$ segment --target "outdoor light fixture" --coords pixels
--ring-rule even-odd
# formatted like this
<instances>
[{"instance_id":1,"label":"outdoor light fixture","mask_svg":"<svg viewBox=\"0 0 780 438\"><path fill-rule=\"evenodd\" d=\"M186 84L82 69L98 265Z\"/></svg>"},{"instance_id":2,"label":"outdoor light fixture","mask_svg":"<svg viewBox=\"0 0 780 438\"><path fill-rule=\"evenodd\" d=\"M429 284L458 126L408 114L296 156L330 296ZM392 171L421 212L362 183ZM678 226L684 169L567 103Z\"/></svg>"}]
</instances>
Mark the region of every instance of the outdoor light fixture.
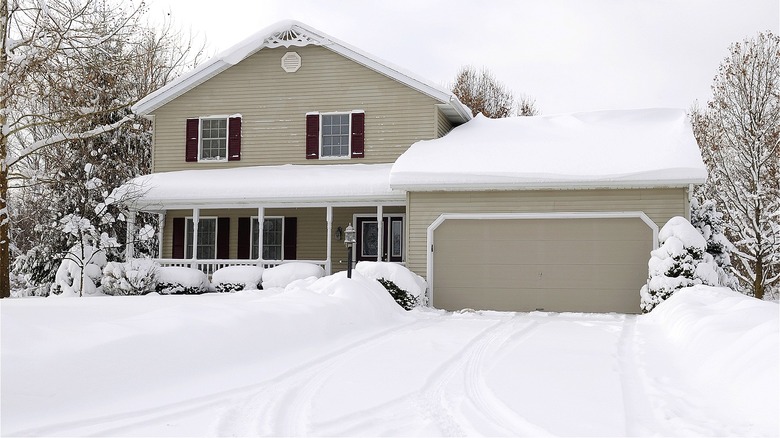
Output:
<instances>
[{"instance_id":1,"label":"outdoor light fixture","mask_svg":"<svg viewBox=\"0 0 780 438\"><path fill-rule=\"evenodd\" d=\"M347 271L347 277L351 279L352 265L352 248L356 241L356 233L350 222L344 233L344 242L348 249L348 255L347 260L348 264Z\"/></svg>"}]
</instances>

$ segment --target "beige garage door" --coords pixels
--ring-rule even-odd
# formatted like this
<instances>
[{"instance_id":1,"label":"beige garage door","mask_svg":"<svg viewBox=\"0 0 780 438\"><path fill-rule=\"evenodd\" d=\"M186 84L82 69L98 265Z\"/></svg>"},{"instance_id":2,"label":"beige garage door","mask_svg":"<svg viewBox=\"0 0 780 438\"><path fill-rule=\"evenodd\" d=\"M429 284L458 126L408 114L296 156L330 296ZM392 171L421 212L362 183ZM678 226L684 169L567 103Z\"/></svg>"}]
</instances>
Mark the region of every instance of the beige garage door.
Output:
<instances>
[{"instance_id":1,"label":"beige garage door","mask_svg":"<svg viewBox=\"0 0 780 438\"><path fill-rule=\"evenodd\" d=\"M646 281L648 259L653 243L653 231L639 218L557 218L553 219L447 219L434 232L433 274L433 305L437 308L452 310L467 308L514 311L607 312L639 313L639 289Z\"/></svg>"}]
</instances>

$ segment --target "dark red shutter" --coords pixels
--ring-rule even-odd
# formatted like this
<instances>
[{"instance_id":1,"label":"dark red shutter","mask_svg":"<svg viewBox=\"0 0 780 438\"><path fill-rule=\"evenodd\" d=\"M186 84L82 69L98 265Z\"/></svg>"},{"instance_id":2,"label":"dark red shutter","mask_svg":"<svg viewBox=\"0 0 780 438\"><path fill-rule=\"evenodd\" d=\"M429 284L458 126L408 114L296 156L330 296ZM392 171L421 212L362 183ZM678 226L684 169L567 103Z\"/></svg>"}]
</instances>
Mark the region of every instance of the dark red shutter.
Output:
<instances>
[{"instance_id":1,"label":"dark red shutter","mask_svg":"<svg viewBox=\"0 0 780 438\"><path fill-rule=\"evenodd\" d=\"M351 158L364 158L364 137L365 113L352 113L351 117L352 117L351 123L352 127L351 140Z\"/></svg>"},{"instance_id":2,"label":"dark red shutter","mask_svg":"<svg viewBox=\"0 0 780 438\"><path fill-rule=\"evenodd\" d=\"M186 123L186 127L185 160L188 162L198 162L198 149L199 127L200 126L199 119L195 118L196 119L187 119Z\"/></svg>"},{"instance_id":3,"label":"dark red shutter","mask_svg":"<svg viewBox=\"0 0 780 438\"><path fill-rule=\"evenodd\" d=\"M230 117L228 123L228 161L238 161L241 157L241 125L242 121L241 117Z\"/></svg>"},{"instance_id":4,"label":"dark red shutter","mask_svg":"<svg viewBox=\"0 0 780 438\"><path fill-rule=\"evenodd\" d=\"M297 245L297 217L284 217L284 234L283 238L284 252L284 260L297 260L297 255L296 251Z\"/></svg>"},{"instance_id":5,"label":"dark red shutter","mask_svg":"<svg viewBox=\"0 0 780 438\"><path fill-rule=\"evenodd\" d=\"M319 114L308 114L306 117L306 159L319 159L319 131L320 127Z\"/></svg>"},{"instance_id":6,"label":"dark red shutter","mask_svg":"<svg viewBox=\"0 0 780 438\"><path fill-rule=\"evenodd\" d=\"M177 259L183 259L185 256L185 218L181 217L173 218L172 254L172 258Z\"/></svg>"},{"instance_id":7,"label":"dark red shutter","mask_svg":"<svg viewBox=\"0 0 780 438\"><path fill-rule=\"evenodd\" d=\"M251 249L252 245L251 238L251 218L247 217L238 217L238 229L237 258L240 259L251 259Z\"/></svg>"},{"instance_id":8,"label":"dark red shutter","mask_svg":"<svg viewBox=\"0 0 780 438\"><path fill-rule=\"evenodd\" d=\"M230 259L229 250L230 222L230 217L221 217L217 219L217 248L216 259Z\"/></svg>"}]
</instances>

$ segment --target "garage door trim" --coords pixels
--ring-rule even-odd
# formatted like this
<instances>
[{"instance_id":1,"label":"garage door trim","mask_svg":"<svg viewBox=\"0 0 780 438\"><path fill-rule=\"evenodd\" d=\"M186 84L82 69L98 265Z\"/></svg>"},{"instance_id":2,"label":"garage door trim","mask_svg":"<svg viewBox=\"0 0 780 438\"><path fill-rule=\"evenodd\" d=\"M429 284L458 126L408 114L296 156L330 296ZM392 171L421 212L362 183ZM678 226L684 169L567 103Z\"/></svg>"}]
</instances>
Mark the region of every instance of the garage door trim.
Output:
<instances>
[{"instance_id":1,"label":"garage door trim","mask_svg":"<svg viewBox=\"0 0 780 438\"><path fill-rule=\"evenodd\" d=\"M607 212L571 212L525 213L442 213L431 224L427 229L427 279L428 285L427 298L429 303L433 304L434 282L434 273L433 269L434 259L434 231L447 220L502 219L598 219L621 218L639 218L651 229L653 237L652 249L657 249L659 228L643 211Z\"/></svg>"}]
</instances>

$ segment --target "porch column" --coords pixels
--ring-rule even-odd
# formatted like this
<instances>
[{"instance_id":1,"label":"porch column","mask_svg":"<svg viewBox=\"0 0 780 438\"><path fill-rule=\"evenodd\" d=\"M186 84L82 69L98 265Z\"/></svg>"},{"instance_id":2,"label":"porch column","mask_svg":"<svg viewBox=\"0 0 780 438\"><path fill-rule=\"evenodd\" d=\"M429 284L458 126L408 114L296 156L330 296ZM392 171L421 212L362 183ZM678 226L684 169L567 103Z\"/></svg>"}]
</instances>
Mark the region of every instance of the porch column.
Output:
<instances>
[{"instance_id":1,"label":"porch column","mask_svg":"<svg viewBox=\"0 0 780 438\"><path fill-rule=\"evenodd\" d=\"M197 264L196 262L197 258L198 238L198 232L200 209L198 208L193 208L192 212L193 214L192 247L192 254L190 268L197 268Z\"/></svg>"},{"instance_id":2,"label":"porch column","mask_svg":"<svg viewBox=\"0 0 780 438\"><path fill-rule=\"evenodd\" d=\"M126 242L125 259L129 262L134 256L135 223L136 221L136 210L129 210L126 220Z\"/></svg>"},{"instance_id":3,"label":"porch column","mask_svg":"<svg viewBox=\"0 0 780 438\"><path fill-rule=\"evenodd\" d=\"M377 209L377 240L378 238L377 247L377 261L382 261L383 247L383 206L378 204Z\"/></svg>"},{"instance_id":4,"label":"porch column","mask_svg":"<svg viewBox=\"0 0 780 438\"><path fill-rule=\"evenodd\" d=\"M326 208L327 239L326 240L326 263L325 265L326 275L331 275L332 267L331 255L332 245L332 228L333 208L329 204Z\"/></svg>"},{"instance_id":5,"label":"porch column","mask_svg":"<svg viewBox=\"0 0 780 438\"><path fill-rule=\"evenodd\" d=\"M258 207L258 236L257 241L258 253L257 258L259 266L263 266L263 238L264 218L265 214L264 211L264 207Z\"/></svg>"},{"instance_id":6,"label":"porch column","mask_svg":"<svg viewBox=\"0 0 780 438\"><path fill-rule=\"evenodd\" d=\"M158 214L158 258L163 258L163 245L164 231L166 215L165 212Z\"/></svg>"}]
</instances>

